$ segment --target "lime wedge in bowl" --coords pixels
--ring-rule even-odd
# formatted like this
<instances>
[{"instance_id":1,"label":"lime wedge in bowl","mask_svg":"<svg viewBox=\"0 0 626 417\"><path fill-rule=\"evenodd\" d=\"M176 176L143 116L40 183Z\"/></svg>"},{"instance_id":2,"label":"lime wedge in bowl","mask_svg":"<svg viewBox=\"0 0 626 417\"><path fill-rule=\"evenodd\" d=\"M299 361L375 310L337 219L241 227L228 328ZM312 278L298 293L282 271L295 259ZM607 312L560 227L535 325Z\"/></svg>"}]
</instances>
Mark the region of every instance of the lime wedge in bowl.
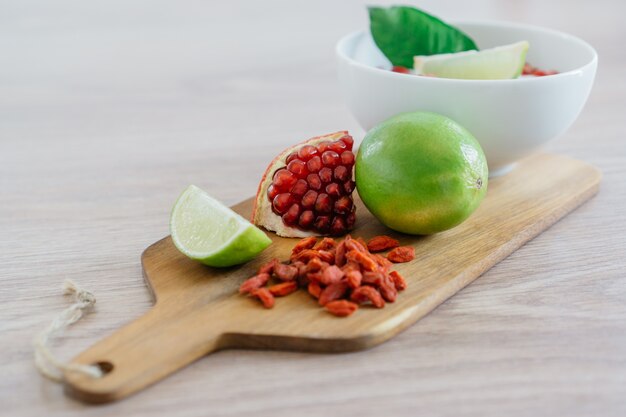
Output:
<instances>
[{"instance_id":1,"label":"lime wedge in bowl","mask_svg":"<svg viewBox=\"0 0 626 417\"><path fill-rule=\"evenodd\" d=\"M180 196L173 207L170 220L170 233L175 246L185 255L206 265L217 267L224 267L236 265L249 261L271 244L269 237L261 230L238 214L215 199L196 186L190 185Z\"/></svg>"},{"instance_id":2,"label":"lime wedge in bowl","mask_svg":"<svg viewBox=\"0 0 626 417\"><path fill-rule=\"evenodd\" d=\"M416 74L433 76L443 78L486 80L511 79L519 77L525 64L526 55L529 45L527 40L515 43L479 51L474 50L455 53L414 57L414 69Z\"/></svg>"}]
</instances>

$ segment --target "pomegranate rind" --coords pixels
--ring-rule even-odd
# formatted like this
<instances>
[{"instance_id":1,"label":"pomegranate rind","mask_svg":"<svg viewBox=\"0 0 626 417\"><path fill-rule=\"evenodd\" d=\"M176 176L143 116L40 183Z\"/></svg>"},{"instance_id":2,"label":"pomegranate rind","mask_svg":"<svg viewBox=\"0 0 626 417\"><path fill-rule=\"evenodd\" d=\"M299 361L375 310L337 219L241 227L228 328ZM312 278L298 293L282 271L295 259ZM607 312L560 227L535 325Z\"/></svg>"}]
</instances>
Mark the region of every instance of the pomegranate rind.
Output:
<instances>
[{"instance_id":1,"label":"pomegranate rind","mask_svg":"<svg viewBox=\"0 0 626 417\"><path fill-rule=\"evenodd\" d=\"M299 143L286 149L271 161L264 173L258 187L252 214L252 224L263 227L267 230L275 232L277 235L285 237L297 237L302 238L312 236L318 236L323 235L312 231L308 231L288 226L283 223L282 218L274 213L271 206L271 202L267 197L267 192L268 188L272 182L272 176L276 170L285 166L286 159L292 152L296 152L305 145L311 145L316 146L320 143L326 141L335 141L349 134L348 131L339 131L337 132L312 138Z\"/></svg>"}]
</instances>

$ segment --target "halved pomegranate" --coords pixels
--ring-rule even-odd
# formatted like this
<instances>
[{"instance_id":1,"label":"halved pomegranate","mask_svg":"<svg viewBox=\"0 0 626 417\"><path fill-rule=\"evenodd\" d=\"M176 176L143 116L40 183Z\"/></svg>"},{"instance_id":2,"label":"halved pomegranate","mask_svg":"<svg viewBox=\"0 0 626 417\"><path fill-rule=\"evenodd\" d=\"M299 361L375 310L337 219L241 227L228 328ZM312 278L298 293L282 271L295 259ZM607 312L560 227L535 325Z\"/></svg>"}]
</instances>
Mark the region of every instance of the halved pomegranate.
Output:
<instances>
[{"instance_id":1,"label":"halved pomegranate","mask_svg":"<svg viewBox=\"0 0 626 417\"><path fill-rule=\"evenodd\" d=\"M355 220L355 209L351 195L355 187L353 172L355 157L352 151L353 139L346 130L310 139L287 149L281 153L270 163L263 176L258 189L252 217L253 223L286 237L303 237L319 235L343 235L353 227Z\"/></svg>"}]
</instances>

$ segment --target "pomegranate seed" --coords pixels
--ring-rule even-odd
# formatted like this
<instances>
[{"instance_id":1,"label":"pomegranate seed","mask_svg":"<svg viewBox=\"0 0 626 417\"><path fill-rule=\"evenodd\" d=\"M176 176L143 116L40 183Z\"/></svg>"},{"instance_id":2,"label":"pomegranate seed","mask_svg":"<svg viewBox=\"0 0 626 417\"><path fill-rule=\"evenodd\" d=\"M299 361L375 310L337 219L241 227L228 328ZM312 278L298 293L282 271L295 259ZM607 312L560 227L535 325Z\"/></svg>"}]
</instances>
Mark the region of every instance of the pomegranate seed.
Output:
<instances>
[{"instance_id":1,"label":"pomegranate seed","mask_svg":"<svg viewBox=\"0 0 626 417\"><path fill-rule=\"evenodd\" d=\"M353 203L351 198L347 196L343 196L336 201L334 207L335 212L342 214L349 212L351 210Z\"/></svg>"},{"instance_id":2,"label":"pomegranate seed","mask_svg":"<svg viewBox=\"0 0 626 417\"><path fill-rule=\"evenodd\" d=\"M304 195L301 200L301 203L302 207L307 208L311 208L314 206L318 196L317 192L312 190L308 190Z\"/></svg>"},{"instance_id":3,"label":"pomegranate seed","mask_svg":"<svg viewBox=\"0 0 626 417\"><path fill-rule=\"evenodd\" d=\"M298 157L303 160L307 161L314 156L318 154L318 151L314 146L310 145L304 145L298 152Z\"/></svg>"},{"instance_id":4,"label":"pomegranate seed","mask_svg":"<svg viewBox=\"0 0 626 417\"><path fill-rule=\"evenodd\" d=\"M341 165L338 165L334 170L334 175L335 179L336 179L343 182L350 178L350 174L351 174L345 166Z\"/></svg>"},{"instance_id":5,"label":"pomegranate seed","mask_svg":"<svg viewBox=\"0 0 626 417\"><path fill-rule=\"evenodd\" d=\"M296 176L295 176L285 168L283 168L276 171L273 178L273 183L279 190L283 191L287 191L294 185L297 180Z\"/></svg>"},{"instance_id":6,"label":"pomegranate seed","mask_svg":"<svg viewBox=\"0 0 626 417\"><path fill-rule=\"evenodd\" d=\"M525 63L523 68L522 73L524 75L529 75L532 71L533 70L532 66L529 65L531 64Z\"/></svg>"},{"instance_id":7,"label":"pomegranate seed","mask_svg":"<svg viewBox=\"0 0 626 417\"><path fill-rule=\"evenodd\" d=\"M307 180L310 188L316 190L320 190L322 185L321 179L320 178L317 174L313 173L307 176Z\"/></svg>"},{"instance_id":8,"label":"pomegranate seed","mask_svg":"<svg viewBox=\"0 0 626 417\"><path fill-rule=\"evenodd\" d=\"M347 146L346 145L343 141L340 140L333 142L327 149L335 152L338 154L342 154L341 153L346 150Z\"/></svg>"},{"instance_id":9,"label":"pomegranate seed","mask_svg":"<svg viewBox=\"0 0 626 417\"><path fill-rule=\"evenodd\" d=\"M315 205L315 209L317 212L324 213L330 213L332 209L331 200L328 194L324 193L320 193L317 198Z\"/></svg>"},{"instance_id":10,"label":"pomegranate seed","mask_svg":"<svg viewBox=\"0 0 626 417\"><path fill-rule=\"evenodd\" d=\"M286 165L287 164L298 157L297 152L293 152L287 157L286 161Z\"/></svg>"},{"instance_id":11,"label":"pomegranate seed","mask_svg":"<svg viewBox=\"0 0 626 417\"><path fill-rule=\"evenodd\" d=\"M338 184L336 183L331 183L326 186L325 190L328 195L335 197L339 197L341 194L340 188Z\"/></svg>"},{"instance_id":12,"label":"pomegranate seed","mask_svg":"<svg viewBox=\"0 0 626 417\"><path fill-rule=\"evenodd\" d=\"M340 162L340 158L339 154L333 151L325 151L322 155L322 160L324 164L325 165L334 167L335 166Z\"/></svg>"},{"instance_id":13,"label":"pomegranate seed","mask_svg":"<svg viewBox=\"0 0 626 417\"><path fill-rule=\"evenodd\" d=\"M330 226L331 219L330 216L318 216L316 220L315 221L314 226L318 231L322 232L326 232Z\"/></svg>"},{"instance_id":14,"label":"pomegranate seed","mask_svg":"<svg viewBox=\"0 0 626 417\"><path fill-rule=\"evenodd\" d=\"M323 141L315 145L307 144L292 152L285 158L286 166L277 169L267 190L267 195L272 205L272 210L281 217L286 226L309 230L322 234L341 234L354 225L355 219L355 209L351 194L357 188L352 178L356 155L352 151L354 142L353 138L347 134L334 141Z\"/></svg>"},{"instance_id":15,"label":"pomegranate seed","mask_svg":"<svg viewBox=\"0 0 626 417\"><path fill-rule=\"evenodd\" d=\"M301 197L306 193L308 189L308 185L306 181L302 179L299 179L290 191L292 195L293 195L297 197Z\"/></svg>"},{"instance_id":16,"label":"pomegranate seed","mask_svg":"<svg viewBox=\"0 0 626 417\"><path fill-rule=\"evenodd\" d=\"M349 180L343 184L344 192L345 190L346 194L351 194L355 188L355 182L351 180Z\"/></svg>"},{"instance_id":17,"label":"pomegranate seed","mask_svg":"<svg viewBox=\"0 0 626 417\"><path fill-rule=\"evenodd\" d=\"M403 66L393 66L392 69L393 72L395 72L407 74L411 74L411 70Z\"/></svg>"},{"instance_id":18,"label":"pomegranate seed","mask_svg":"<svg viewBox=\"0 0 626 417\"><path fill-rule=\"evenodd\" d=\"M320 157L318 156L313 156L306 164L306 166L310 173L311 172L315 172L319 171L322 167L322 162Z\"/></svg>"},{"instance_id":19,"label":"pomegranate seed","mask_svg":"<svg viewBox=\"0 0 626 417\"><path fill-rule=\"evenodd\" d=\"M558 73L557 71L551 70L542 70L527 63L523 66L522 75L530 75L540 77L540 76L553 75Z\"/></svg>"},{"instance_id":20,"label":"pomegranate seed","mask_svg":"<svg viewBox=\"0 0 626 417\"><path fill-rule=\"evenodd\" d=\"M275 211L279 214L284 214L288 209L292 203L292 198L290 194L286 193L282 193L277 195L273 200L272 204Z\"/></svg>"},{"instance_id":21,"label":"pomegranate seed","mask_svg":"<svg viewBox=\"0 0 626 417\"><path fill-rule=\"evenodd\" d=\"M312 225L315 218L314 213L310 210L306 210L301 214L298 222L299 226L303 228L307 228L311 226Z\"/></svg>"},{"instance_id":22,"label":"pomegranate seed","mask_svg":"<svg viewBox=\"0 0 626 417\"><path fill-rule=\"evenodd\" d=\"M338 216L334 218L330 227L330 233L333 235L340 235L346 232L346 226L344 221L342 217Z\"/></svg>"},{"instance_id":23,"label":"pomegranate seed","mask_svg":"<svg viewBox=\"0 0 626 417\"><path fill-rule=\"evenodd\" d=\"M355 158L353 153L350 151L346 151L340 154L342 164L350 166L352 166L354 163Z\"/></svg>"},{"instance_id":24,"label":"pomegranate seed","mask_svg":"<svg viewBox=\"0 0 626 417\"><path fill-rule=\"evenodd\" d=\"M300 213L300 208L297 204L293 204L288 210L282 217L283 221L288 225L293 225L298 221L298 217Z\"/></svg>"},{"instance_id":25,"label":"pomegranate seed","mask_svg":"<svg viewBox=\"0 0 626 417\"><path fill-rule=\"evenodd\" d=\"M323 183L328 183L332 181L332 176L333 172L331 168L325 167L320 170L318 174Z\"/></svg>"},{"instance_id":26,"label":"pomegranate seed","mask_svg":"<svg viewBox=\"0 0 626 417\"><path fill-rule=\"evenodd\" d=\"M352 137L349 135L345 135L345 136L340 139L340 140L344 142L349 150L352 150L353 145L354 141Z\"/></svg>"},{"instance_id":27,"label":"pomegranate seed","mask_svg":"<svg viewBox=\"0 0 626 417\"><path fill-rule=\"evenodd\" d=\"M355 208L353 208L351 212L346 216L346 224L348 228L352 228L354 225L356 218L355 212Z\"/></svg>"},{"instance_id":28,"label":"pomegranate seed","mask_svg":"<svg viewBox=\"0 0 626 417\"><path fill-rule=\"evenodd\" d=\"M287 167L288 171L289 171L294 174L299 178L303 178L307 173L307 164L301 160L295 159L288 163Z\"/></svg>"},{"instance_id":29,"label":"pomegranate seed","mask_svg":"<svg viewBox=\"0 0 626 417\"><path fill-rule=\"evenodd\" d=\"M270 200L273 200L275 196L279 194L279 190L273 185L270 185L268 188L267 193Z\"/></svg>"},{"instance_id":30,"label":"pomegranate seed","mask_svg":"<svg viewBox=\"0 0 626 417\"><path fill-rule=\"evenodd\" d=\"M328 149L332 142L326 141L319 143L318 146L317 146L320 153L321 154L327 150L329 150Z\"/></svg>"}]
</instances>

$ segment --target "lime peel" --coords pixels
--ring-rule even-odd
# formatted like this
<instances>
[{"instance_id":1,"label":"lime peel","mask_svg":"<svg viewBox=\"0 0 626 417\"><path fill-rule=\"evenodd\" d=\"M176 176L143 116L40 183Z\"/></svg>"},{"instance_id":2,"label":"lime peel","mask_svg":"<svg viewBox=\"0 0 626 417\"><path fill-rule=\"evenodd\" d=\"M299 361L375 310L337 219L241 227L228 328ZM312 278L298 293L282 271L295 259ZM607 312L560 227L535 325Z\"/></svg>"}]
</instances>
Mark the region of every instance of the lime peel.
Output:
<instances>
[{"instance_id":1,"label":"lime peel","mask_svg":"<svg viewBox=\"0 0 626 417\"><path fill-rule=\"evenodd\" d=\"M512 79L520 76L524 66L529 44L526 40L516 43L478 51L473 50L455 53L413 57L415 73L419 75L428 75L442 78L494 80L499 79Z\"/></svg>"},{"instance_id":2,"label":"lime peel","mask_svg":"<svg viewBox=\"0 0 626 417\"><path fill-rule=\"evenodd\" d=\"M238 214L215 199L195 185L190 185L183 192L174 205L170 219L170 232L174 244L185 255L206 265L217 267L226 267L248 262L271 244L271 239L261 230Z\"/></svg>"},{"instance_id":3,"label":"lime peel","mask_svg":"<svg viewBox=\"0 0 626 417\"><path fill-rule=\"evenodd\" d=\"M451 119L439 114L423 112L411 112L397 115L372 128L363 139L356 158L355 173L358 192L364 204L379 221L389 228L407 234L426 235L445 231L465 221L478 207L486 194L488 185L488 168L485 156L480 145L470 132Z\"/></svg>"}]
</instances>

